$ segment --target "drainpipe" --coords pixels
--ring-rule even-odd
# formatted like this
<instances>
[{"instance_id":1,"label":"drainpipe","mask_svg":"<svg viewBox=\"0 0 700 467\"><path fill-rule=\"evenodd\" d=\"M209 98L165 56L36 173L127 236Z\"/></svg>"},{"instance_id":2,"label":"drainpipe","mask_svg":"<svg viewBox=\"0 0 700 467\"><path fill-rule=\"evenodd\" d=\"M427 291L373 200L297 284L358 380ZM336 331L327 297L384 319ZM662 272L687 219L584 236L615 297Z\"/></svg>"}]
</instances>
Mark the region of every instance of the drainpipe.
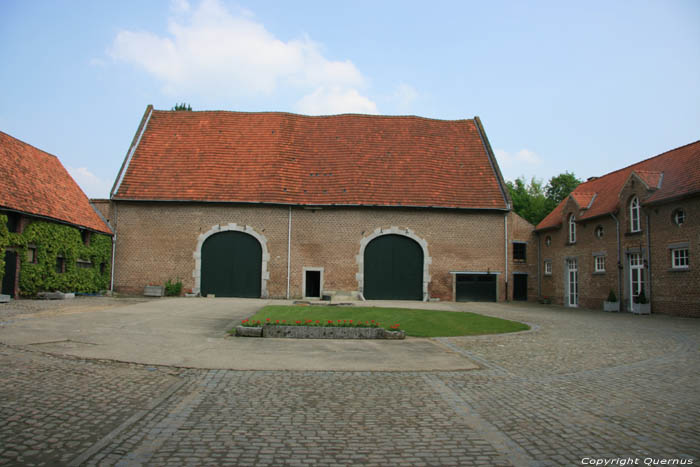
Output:
<instances>
[{"instance_id":1,"label":"drainpipe","mask_svg":"<svg viewBox=\"0 0 700 467\"><path fill-rule=\"evenodd\" d=\"M116 228L118 224L117 219L117 205L118 204L114 203L114 229L113 227L114 234L112 238L112 253L111 270L110 287L110 291L113 295L114 291L114 287L115 265L116 245L117 235L117 228Z\"/></svg>"},{"instance_id":2,"label":"drainpipe","mask_svg":"<svg viewBox=\"0 0 700 467\"><path fill-rule=\"evenodd\" d=\"M624 303L621 287L622 287L622 270L621 249L620 230L620 226L619 219L613 214L615 213L610 213L611 217L613 218L616 223L617 245L617 262L616 266L617 270L617 285L618 299L621 305Z\"/></svg>"},{"instance_id":3,"label":"drainpipe","mask_svg":"<svg viewBox=\"0 0 700 467\"><path fill-rule=\"evenodd\" d=\"M541 255L541 236L538 231L536 234L537 236L538 254L537 258L538 262L537 270L538 288L538 298L542 298L541 288L542 290L541 277L542 273L541 268L542 264Z\"/></svg>"},{"instance_id":4,"label":"drainpipe","mask_svg":"<svg viewBox=\"0 0 700 467\"><path fill-rule=\"evenodd\" d=\"M288 240L287 263L287 283L286 298L289 299L290 297L290 287L291 255L291 240L292 218L292 209L289 205L288 220Z\"/></svg>"},{"instance_id":5,"label":"drainpipe","mask_svg":"<svg viewBox=\"0 0 700 467\"><path fill-rule=\"evenodd\" d=\"M652 307L651 303L652 291L652 265L651 248L650 217L647 212L646 219L646 225L647 231L646 235L647 243L647 267L648 271L647 284L648 298L650 306L650 311Z\"/></svg>"},{"instance_id":6,"label":"drainpipe","mask_svg":"<svg viewBox=\"0 0 700 467\"><path fill-rule=\"evenodd\" d=\"M507 218L508 212L504 216L504 229L505 263L505 301L508 301L508 231Z\"/></svg>"}]
</instances>

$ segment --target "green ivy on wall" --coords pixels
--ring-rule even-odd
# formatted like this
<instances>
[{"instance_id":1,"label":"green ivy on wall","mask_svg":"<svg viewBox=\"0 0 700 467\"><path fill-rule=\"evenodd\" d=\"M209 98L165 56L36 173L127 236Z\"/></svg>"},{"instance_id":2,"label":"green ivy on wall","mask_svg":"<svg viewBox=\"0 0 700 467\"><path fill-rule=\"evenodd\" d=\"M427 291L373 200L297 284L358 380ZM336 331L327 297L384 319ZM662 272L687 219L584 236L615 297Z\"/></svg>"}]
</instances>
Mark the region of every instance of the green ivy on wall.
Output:
<instances>
[{"instance_id":1,"label":"green ivy on wall","mask_svg":"<svg viewBox=\"0 0 700 467\"><path fill-rule=\"evenodd\" d=\"M109 284L112 246L111 237L102 234L92 233L88 247L84 245L79 228L66 225L36 220L26 226L21 234L9 233L6 226L6 216L0 214L0 251L9 246L16 247L21 263L19 283L20 293L24 296L33 296L42 291L51 291L58 290L66 292L90 293L108 289ZM27 256L29 246L36 249L36 263L30 262ZM57 257L62 257L64 262L64 272L57 272ZM78 260L92 262L92 267L78 267ZM4 255L0 260L0 281L4 272Z\"/></svg>"}]
</instances>

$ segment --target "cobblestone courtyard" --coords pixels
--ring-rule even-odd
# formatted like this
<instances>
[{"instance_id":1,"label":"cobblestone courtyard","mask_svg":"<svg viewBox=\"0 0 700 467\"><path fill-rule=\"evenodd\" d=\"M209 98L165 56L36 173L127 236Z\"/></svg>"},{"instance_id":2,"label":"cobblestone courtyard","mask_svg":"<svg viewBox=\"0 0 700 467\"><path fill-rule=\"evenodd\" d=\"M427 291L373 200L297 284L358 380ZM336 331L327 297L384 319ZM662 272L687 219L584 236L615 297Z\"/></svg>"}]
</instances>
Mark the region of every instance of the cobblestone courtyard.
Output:
<instances>
[{"instance_id":1,"label":"cobblestone courtyard","mask_svg":"<svg viewBox=\"0 0 700 467\"><path fill-rule=\"evenodd\" d=\"M637 458L640 466L646 460L672 459L700 461L700 320L621 314L530 305L441 304L441 309L468 310L532 323L535 330L521 334L440 339L441 343L483 367L472 371L434 372L241 371L188 369L131 364L53 355L25 347L0 345L0 463L30 465L485 465L521 466L580 465L599 459ZM51 305L23 302L0 309L1 326L30 314L35 319L59 312ZM117 299L91 299L81 302L84 312L121 305Z\"/></svg>"}]
</instances>

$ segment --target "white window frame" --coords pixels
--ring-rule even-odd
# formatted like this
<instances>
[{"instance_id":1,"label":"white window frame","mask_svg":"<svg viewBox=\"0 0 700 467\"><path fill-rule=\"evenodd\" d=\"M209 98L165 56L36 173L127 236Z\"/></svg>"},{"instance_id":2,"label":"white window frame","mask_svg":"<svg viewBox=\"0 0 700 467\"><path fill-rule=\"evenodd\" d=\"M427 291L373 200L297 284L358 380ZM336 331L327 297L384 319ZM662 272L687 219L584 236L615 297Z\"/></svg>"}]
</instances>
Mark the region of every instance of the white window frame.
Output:
<instances>
[{"instance_id":1,"label":"white window frame","mask_svg":"<svg viewBox=\"0 0 700 467\"><path fill-rule=\"evenodd\" d=\"M576 227L575 218L574 214L570 214L569 219L569 243L572 244L576 243Z\"/></svg>"},{"instance_id":2,"label":"white window frame","mask_svg":"<svg viewBox=\"0 0 700 467\"><path fill-rule=\"evenodd\" d=\"M686 214L684 210L679 208L674 211L673 218L674 223L678 226L680 226L684 224L686 218Z\"/></svg>"},{"instance_id":3,"label":"white window frame","mask_svg":"<svg viewBox=\"0 0 700 467\"><path fill-rule=\"evenodd\" d=\"M594 256L594 272L598 273L605 272L606 272L606 256L602 255L598 255Z\"/></svg>"},{"instance_id":4,"label":"white window frame","mask_svg":"<svg viewBox=\"0 0 700 467\"><path fill-rule=\"evenodd\" d=\"M671 255L672 269L689 269L689 247L680 247L671 249Z\"/></svg>"},{"instance_id":5,"label":"white window frame","mask_svg":"<svg viewBox=\"0 0 700 467\"><path fill-rule=\"evenodd\" d=\"M630 232L634 233L641 231L641 209L638 197L634 196L630 202Z\"/></svg>"},{"instance_id":6,"label":"white window frame","mask_svg":"<svg viewBox=\"0 0 700 467\"><path fill-rule=\"evenodd\" d=\"M567 281L566 285L567 289L567 306L572 307L578 307L579 290L578 283L578 263L576 258L571 258L566 260L567 268Z\"/></svg>"},{"instance_id":7,"label":"white window frame","mask_svg":"<svg viewBox=\"0 0 700 467\"><path fill-rule=\"evenodd\" d=\"M549 276L553 275L552 274L552 261L550 260L546 261L544 261L544 275Z\"/></svg>"}]
</instances>

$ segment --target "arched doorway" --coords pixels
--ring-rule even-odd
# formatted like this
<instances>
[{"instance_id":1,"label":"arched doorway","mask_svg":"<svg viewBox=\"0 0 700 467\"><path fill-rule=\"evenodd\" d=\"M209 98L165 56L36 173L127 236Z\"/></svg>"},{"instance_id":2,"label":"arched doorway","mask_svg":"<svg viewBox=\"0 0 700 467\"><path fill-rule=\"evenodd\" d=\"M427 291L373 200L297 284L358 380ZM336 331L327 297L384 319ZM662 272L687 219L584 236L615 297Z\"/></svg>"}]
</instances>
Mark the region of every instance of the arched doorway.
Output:
<instances>
[{"instance_id":1,"label":"arched doorway","mask_svg":"<svg viewBox=\"0 0 700 467\"><path fill-rule=\"evenodd\" d=\"M240 297L261 298L262 249L258 240L251 235L240 231L223 231L208 237L201 246L201 294L205 296L211 294L221 297Z\"/></svg>"},{"instance_id":2,"label":"arched doorway","mask_svg":"<svg viewBox=\"0 0 700 467\"><path fill-rule=\"evenodd\" d=\"M424 256L422 246L407 236L392 234L377 236L368 243L364 251L364 289L363 294L365 299L406 300L423 300L423 286Z\"/></svg>"}]
</instances>

